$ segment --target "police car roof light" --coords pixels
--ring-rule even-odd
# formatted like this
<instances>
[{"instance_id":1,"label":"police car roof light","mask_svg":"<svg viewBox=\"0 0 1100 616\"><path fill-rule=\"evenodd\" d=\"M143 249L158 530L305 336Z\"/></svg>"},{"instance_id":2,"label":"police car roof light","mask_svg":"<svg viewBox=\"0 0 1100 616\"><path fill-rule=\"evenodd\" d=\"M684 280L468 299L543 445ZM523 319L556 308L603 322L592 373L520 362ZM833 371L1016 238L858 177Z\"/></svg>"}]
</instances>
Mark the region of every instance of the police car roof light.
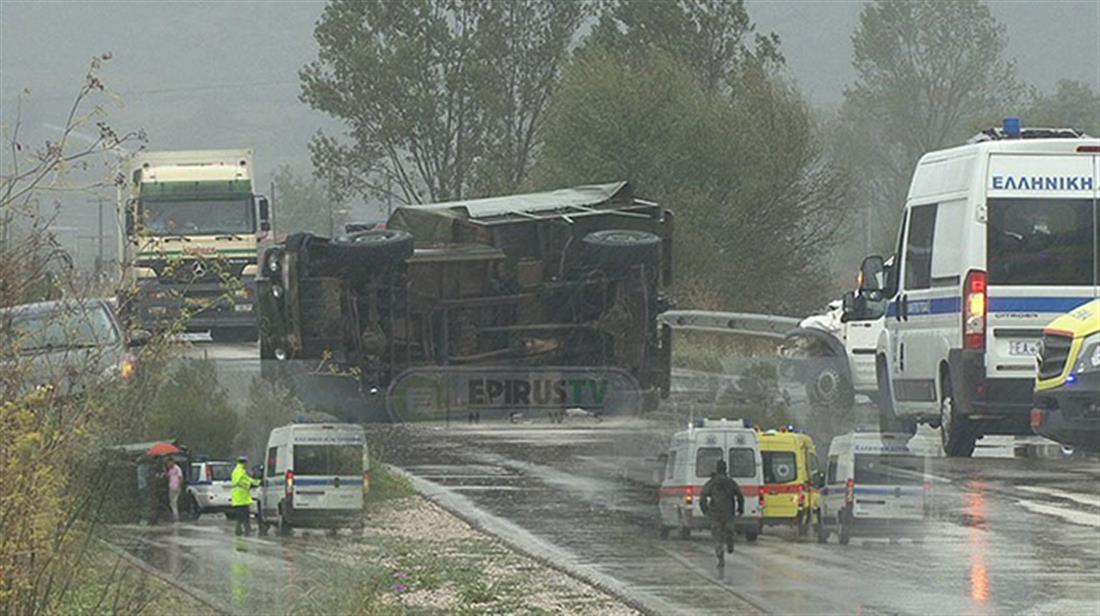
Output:
<instances>
[{"instance_id":1,"label":"police car roof light","mask_svg":"<svg viewBox=\"0 0 1100 616\"><path fill-rule=\"evenodd\" d=\"M1021 123L1019 117L1011 116L1003 118L1002 129L1007 137L1014 139L1021 137Z\"/></svg>"}]
</instances>

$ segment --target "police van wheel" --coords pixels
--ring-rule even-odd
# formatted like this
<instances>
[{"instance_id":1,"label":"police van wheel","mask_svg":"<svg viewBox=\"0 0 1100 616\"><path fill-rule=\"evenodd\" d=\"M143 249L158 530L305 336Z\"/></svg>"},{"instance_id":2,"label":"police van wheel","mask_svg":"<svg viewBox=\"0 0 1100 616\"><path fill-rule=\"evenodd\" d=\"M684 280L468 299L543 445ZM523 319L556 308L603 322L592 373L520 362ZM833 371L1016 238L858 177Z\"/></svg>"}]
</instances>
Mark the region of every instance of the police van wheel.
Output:
<instances>
[{"instance_id":1,"label":"police van wheel","mask_svg":"<svg viewBox=\"0 0 1100 616\"><path fill-rule=\"evenodd\" d=\"M838 517L838 542L842 545L848 545L850 540L850 530L849 526L845 521L846 516L844 512L842 512Z\"/></svg>"},{"instance_id":2,"label":"police van wheel","mask_svg":"<svg viewBox=\"0 0 1100 616\"><path fill-rule=\"evenodd\" d=\"M661 540L666 540L670 537L671 527L662 524L659 529L659 536Z\"/></svg>"},{"instance_id":3,"label":"police van wheel","mask_svg":"<svg viewBox=\"0 0 1100 616\"><path fill-rule=\"evenodd\" d=\"M679 537L683 540L687 540L691 538L691 532L692 532L690 528L685 526L681 526L679 530Z\"/></svg>"},{"instance_id":4,"label":"police van wheel","mask_svg":"<svg viewBox=\"0 0 1100 616\"><path fill-rule=\"evenodd\" d=\"M291 534L291 527L284 514L283 507L280 503L278 510L278 518L276 523L278 534L282 536L287 536Z\"/></svg>"},{"instance_id":5,"label":"police van wheel","mask_svg":"<svg viewBox=\"0 0 1100 616\"><path fill-rule=\"evenodd\" d=\"M976 427L971 421L960 413L954 397L953 386L949 376L945 374L942 381L942 390L940 406L940 420L941 440L945 454L949 457L970 457L973 453L978 435Z\"/></svg>"},{"instance_id":6,"label":"police van wheel","mask_svg":"<svg viewBox=\"0 0 1100 616\"><path fill-rule=\"evenodd\" d=\"M824 522L823 516L820 510L817 512L815 528L818 543L827 543L829 535L829 532Z\"/></svg>"}]
</instances>

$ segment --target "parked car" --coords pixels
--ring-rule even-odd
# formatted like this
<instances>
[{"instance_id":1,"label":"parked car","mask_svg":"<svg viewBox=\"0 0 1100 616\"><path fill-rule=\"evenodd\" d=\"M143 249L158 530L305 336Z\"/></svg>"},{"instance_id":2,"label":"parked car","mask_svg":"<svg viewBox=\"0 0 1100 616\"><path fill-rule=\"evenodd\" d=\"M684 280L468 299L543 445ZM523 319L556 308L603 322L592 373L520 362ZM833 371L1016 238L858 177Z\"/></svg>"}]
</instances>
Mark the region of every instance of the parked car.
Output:
<instances>
[{"instance_id":1,"label":"parked car","mask_svg":"<svg viewBox=\"0 0 1100 616\"><path fill-rule=\"evenodd\" d=\"M1093 453L1100 451L1100 299L1073 310L1050 323L1044 330L1035 389L1035 407L1031 414L1031 425L1035 432L1070 447Z\"/></svg>"},{"instance_id":2,"label":"parked car","mask_svg":"<svg viewBox=\"0 0 1100 616\"><path fill-rule=\"evenodd\" d=\"M0 370L12 378L0 378L0 389L13 396L44 386L52 387L60 396L82 393L88 386L116 381L128 381L136 375L137 367L136 357L128 351L128 346L142 343L149 338L147 332L141 332L129 341L109 304L102 299L68 299L21 305L0 309Z\"/></svg>"},{"instance_id":3,"label":"parked car","mask_svg":"<svg viewBox=\"0 0 1100 616\"><path fill-rule=\"evenodd\" d=\"M187 494L191 501L190 511L196 520L201 514L220 513L229 514L232 508L231 495L232 486L231 481L231 476L234 466L232 462L222 461L200 460L191 464L188 480Z\"/></svg>"}]
</instances>

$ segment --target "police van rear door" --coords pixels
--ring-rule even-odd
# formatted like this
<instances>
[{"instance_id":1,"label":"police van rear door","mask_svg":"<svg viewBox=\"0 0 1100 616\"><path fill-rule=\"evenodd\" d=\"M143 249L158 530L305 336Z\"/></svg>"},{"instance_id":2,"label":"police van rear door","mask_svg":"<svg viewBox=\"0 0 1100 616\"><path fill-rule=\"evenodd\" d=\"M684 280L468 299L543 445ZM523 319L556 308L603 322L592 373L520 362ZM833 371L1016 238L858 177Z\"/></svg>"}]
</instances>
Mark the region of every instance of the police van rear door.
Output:
<instances>
[{"instance_id":1,"label":"police van rear door","mask_svg":"<svg viewBox=\"0 0 1100 616\"><path fill-rule=\"evenodd\" d=\"M986 371L988 377L1033 379L1042 328L1057 316L1091 300L1097 295L1097 156L1074 154L1060 155L993 154L990 159L986 208L986 271L988 278L986 337ZM1078 142L1067 142L1065 147L1074 147Z\"/></svg>"},{"instance_id":2,"label":"police van rear door","mask_svg":"<svg viewBox=\"0 0 1100 616\"><path fill-rule=\"evenodd\" d=\"M324 429L318 431L296 432L294 437L293 458L293 468L295 473L294 492L294 508L310 510L338 510L361 509L363 502L364 440L362 432Z\"/></svg>"}]
</instances>

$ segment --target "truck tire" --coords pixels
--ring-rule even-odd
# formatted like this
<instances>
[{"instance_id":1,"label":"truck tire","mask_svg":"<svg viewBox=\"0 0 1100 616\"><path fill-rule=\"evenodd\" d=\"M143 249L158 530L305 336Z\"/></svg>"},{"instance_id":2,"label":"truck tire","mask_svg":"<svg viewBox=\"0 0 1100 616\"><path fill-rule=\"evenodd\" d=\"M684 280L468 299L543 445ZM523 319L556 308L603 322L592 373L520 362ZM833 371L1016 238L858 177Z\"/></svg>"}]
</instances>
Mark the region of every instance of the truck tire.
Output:
<instances>
[{"instance_id":1,"label":"truck tire","mask_svg":"<svg viewBox=\"0 0 1100 616\"><path fill-rule=\"evenodd\" d=\"M979 434L977 427L973 422L960 413L954 395L952 382L949 375L944 374L942 378L940 408L940 422L941 440L945 455L949 457L970 457L973 453Z\"/></svg>"},{"instance_id":2,"label":"truck tire","mask_svg":"<svg viewBox=\"0 0 1100 616\"><path fill-rule=\"evenodd\" d=\"M609 229L589 233L582 240L584 259L587 263L600 267L621 268L639 264L656 265L660 262L660 249L661 239L657 235L644 231Z\"/></svg>"},{"instance_id":3,"label":"truck tire","mask_svg":"<svg viewBox=\"0 0 1100 616\"><path fill-rule=\"evenodd\" d=\"M402 261L413 254L414 240L411 234L406 231L398 229L377 229L357 233L330 241L329 250L337 258L347 258L352 266L369 266Z\"/></svg>"},{"instance_id":4,"label":"truck tire","mask_svg":"<svg viewBox=\"0 0 1100 616\"><path fill-rule=\"evenodd\" d=\"M807 396L812 407L818 410L847 412L853 408L855 403L855 395L849 377L836 365L837 361L830 361L810 373L805 385ZM818 358L818 362L824 362L825 358Z\"/></svg>"}]
</instances>

